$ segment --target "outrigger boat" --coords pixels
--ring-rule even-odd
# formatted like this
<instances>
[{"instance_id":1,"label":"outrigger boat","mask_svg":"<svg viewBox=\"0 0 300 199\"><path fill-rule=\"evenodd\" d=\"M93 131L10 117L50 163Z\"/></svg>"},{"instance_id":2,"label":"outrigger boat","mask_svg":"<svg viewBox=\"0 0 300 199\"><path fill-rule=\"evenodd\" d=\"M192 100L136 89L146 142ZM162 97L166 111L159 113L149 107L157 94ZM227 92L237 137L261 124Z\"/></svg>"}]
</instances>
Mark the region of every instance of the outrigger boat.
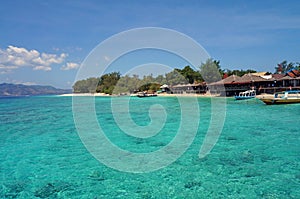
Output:
<instances>
[{"instance_id":1,"label":"outrigger boat","mask_svg":"<svg viewBox=\"0 0 300 199\"><path fill-rule=\"evenodd\" d=\"M274 94L274 97L259 98L261 99L260 100L264 102L264 103L268 105L279 104L285 104L296 103L300 103L300 90L291 90L289 91L279 92Z\"/></svg>"},{"instance_id":2,"label":"outrigger boat","mask_svg":"<svg viewBox=\"0 0 300 199\"><path fill-rule=\"evenodd\" d=\"M235 96L236 101L237 100L240 100L251 99L256 97L256 91L254 90L246 90L248 91L240 92L239 95Z\"/></svg>"}]
</instances>

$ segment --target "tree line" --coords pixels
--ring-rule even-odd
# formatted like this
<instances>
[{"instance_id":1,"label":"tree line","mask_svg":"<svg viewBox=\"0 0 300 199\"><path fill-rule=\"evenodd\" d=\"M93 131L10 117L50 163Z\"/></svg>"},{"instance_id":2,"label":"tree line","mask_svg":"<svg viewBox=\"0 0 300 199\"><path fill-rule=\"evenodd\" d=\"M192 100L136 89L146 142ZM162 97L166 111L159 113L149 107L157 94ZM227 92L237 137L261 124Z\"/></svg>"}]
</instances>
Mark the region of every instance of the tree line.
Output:
<instances>
[{"instance_id":1,"label":"tree line","mask_svg":"<svg viewBox=\"0 0 300 199\"><path fill-rule=\"evenodd\" d=\"M229 76L233 74L240 76L250 73L254 73L258 71L250 69L246 70L228 70L221 69L220 61L209 59L204 63L202 63L198 70L195 70L189 66L186 66L182 69L176 68L170 72L163 75L158 75L157 77L153 77L153 75L149 75L141 77L137 75L128 76L130 75L121 76L120 72L114 72L102 75L101 77L96 77L88 78L84 80L80 80L76 82L73 86L73 93L103 93L110 94L131 93L139 91L146 91L153 92L159 90L161 85L165 84L170 85L201 83L204 82L209 83L218 81ZM283 61L275 68L275 73L285 73L289 70L293 68L300 69L300 64L291 62Z\"/></svg>"},{"instance_id":2,"label":"tree line","mask_svg":"<svg viewBox=\"0 0 300 199\"><path fill-rule=\"evenodd\" d=\"M276 68L275 66L275 73L284 74L293 69L300 70L300 63L298 62L294 63L296 62L289 62L285 60L284 61L278 64Z\"/></svg>"},{"instance_id":3,"label":"tree line","mask_svg":"<svg viewBox=\"0 0 300 199\"><path fill-rule=\"evenodd\" d=\"M101 77L93 77L82 80L77 81L73 86L73 93L104 93L109 94L132 93L138 91L146 91L153 92L159 90L161 85L165 84L169 85L188 84L198 83L211 81L219 80L219 75L220 69L219 62L210 59L205 63L200 66L199 70L194 70L191 66L186 66L182 69L176 68L170 72L163 75L159 75L155 77L152 75L148 75L141 77L137 75L133 75L131 76L127 75L123 76L118 72L114 72L102 75Z\"/></svg>"}]
</instances>

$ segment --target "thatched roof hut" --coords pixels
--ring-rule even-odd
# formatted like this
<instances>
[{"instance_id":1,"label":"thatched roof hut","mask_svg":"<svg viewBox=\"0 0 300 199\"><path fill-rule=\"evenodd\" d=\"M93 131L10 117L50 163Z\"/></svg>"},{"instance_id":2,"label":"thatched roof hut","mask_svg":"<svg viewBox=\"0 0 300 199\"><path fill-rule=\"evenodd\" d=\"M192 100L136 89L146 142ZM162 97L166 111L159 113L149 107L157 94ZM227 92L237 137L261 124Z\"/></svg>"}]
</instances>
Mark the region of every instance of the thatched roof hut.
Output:
<instances>
[{"instance_id":1,"label":"thatched roof hut","mask_svg":"<svg viewBox=\"0 0 300 199\"><path fill-rule=\"evenodd\" d=\"M232 75L228 77L219 81L215 82L214 82L208 85L221 85L230 84L234 84L234 83L239 81L239 80L242 78L236 75Z\"/></svg>"},{"instance_id":2,"label":"thatched roof hut","mask_svg":"<svg viewBox=\"0 0 300 199\"><path fill-rule=\"evenodd\" d=\"M261 77L259 76L253 75L249 73L250 74L246 74L242 76L238 82L238 83L242 83L240 84L245 83L260 82L270 81L270 78L269 80Z\"/></svg>"},{"instance_id":3,"label":"thatched roof hut","mask_svg":"<svg viewBox=\"0 0 300 199\"><path fill-rule=\"evenodd\" d=\"M288 76L285 76L279 79L278 81L287 80L292 80L296 78L293 78L287 75Z\"/></svg>"}]
</instances>

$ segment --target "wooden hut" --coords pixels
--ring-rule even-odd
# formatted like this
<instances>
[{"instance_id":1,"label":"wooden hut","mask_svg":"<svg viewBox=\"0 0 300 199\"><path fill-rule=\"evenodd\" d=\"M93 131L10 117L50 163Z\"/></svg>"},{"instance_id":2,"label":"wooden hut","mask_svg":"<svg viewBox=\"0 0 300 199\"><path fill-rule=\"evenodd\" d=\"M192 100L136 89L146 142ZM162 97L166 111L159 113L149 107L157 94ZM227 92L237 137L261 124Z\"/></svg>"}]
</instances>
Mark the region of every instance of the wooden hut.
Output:
<instances>
[{"instance_id":1,"label":"wooden hut","mask_svg":"<svg viewBox=\"0 0 300 199\"><path fill-rule=\"evenodd\" d=\"M207 89L206 83L204 82L200 83L188 84L181 84L172 86L171 89L172 93L177 94L197 94L206 93Z\"/></svg>"},{"instance_id":2,"label":"wooden hut","mask_svg":"<svg viewBox=\"0 0 300 199\"><path fill-rule=\"evenodd\" d=\"M257 90L262 87L269 86L275 81L272 78L268 79L263 78L259 76L254 75L250 73L246 74L241 77L234 75L232 75L220 81L209 84L209 88L210 92L216 94L218 93L222 94L222 90L225 90L222 95L231 96L236 95L240 92L242 92L248 90Z\"/></svg>"}]
</instances>

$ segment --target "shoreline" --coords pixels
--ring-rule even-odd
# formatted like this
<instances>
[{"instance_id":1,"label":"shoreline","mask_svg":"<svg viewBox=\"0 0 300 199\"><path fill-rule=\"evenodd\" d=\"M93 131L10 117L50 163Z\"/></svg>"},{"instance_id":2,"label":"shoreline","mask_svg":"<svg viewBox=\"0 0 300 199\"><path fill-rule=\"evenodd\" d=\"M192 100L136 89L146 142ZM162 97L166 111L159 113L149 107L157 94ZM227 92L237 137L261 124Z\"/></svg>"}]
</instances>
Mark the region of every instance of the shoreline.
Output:
<instances>
[{"instance_id":1,"label":"shoreline","mask_svg":"<svg viewBox=\"0 0 300 199\"><path fill-rule=\"evenodd\" d=\"M111 95L103 93L70 93L66 94L61 94L56 96L65 97L135 97L135 95L134 94L130 95ZM157 97L192 97L207 98L211 98L226 97L224 96L214 95L210 94L158 94ZM263 98L273 97L275 95L270 94L262 93L264 94L256 95L257 100L258 99ZM227 98L231 98L235 96L231 96Z\"/></svg>"},{"instance_id":2,"label":"shoreline","mask_svg":"<svg viewBox=\"0 0 300 199\"><path fill-rule=\"evenodd\" d=\"M70 93L66 94L62 94L57 96L66 97L81 96L111 96L111 95L103 93Z\"/></svg>"},{"instance_id":3,"label":"shoreline","mask_svg":"<svg viewBox=\"0 0 300 199\"><path fill-rule=\"evenodd\" d=\"M67 94L62 94L57 96L66 97L123 97L121 96L128 97L135 97L135 95L134 94L130 95L111 95L103 93L71 93ZM203 94L158 94L157 97L206 97L204 98L211 97L220 97L219 95Z\"/></svg>"}]
</instances>

